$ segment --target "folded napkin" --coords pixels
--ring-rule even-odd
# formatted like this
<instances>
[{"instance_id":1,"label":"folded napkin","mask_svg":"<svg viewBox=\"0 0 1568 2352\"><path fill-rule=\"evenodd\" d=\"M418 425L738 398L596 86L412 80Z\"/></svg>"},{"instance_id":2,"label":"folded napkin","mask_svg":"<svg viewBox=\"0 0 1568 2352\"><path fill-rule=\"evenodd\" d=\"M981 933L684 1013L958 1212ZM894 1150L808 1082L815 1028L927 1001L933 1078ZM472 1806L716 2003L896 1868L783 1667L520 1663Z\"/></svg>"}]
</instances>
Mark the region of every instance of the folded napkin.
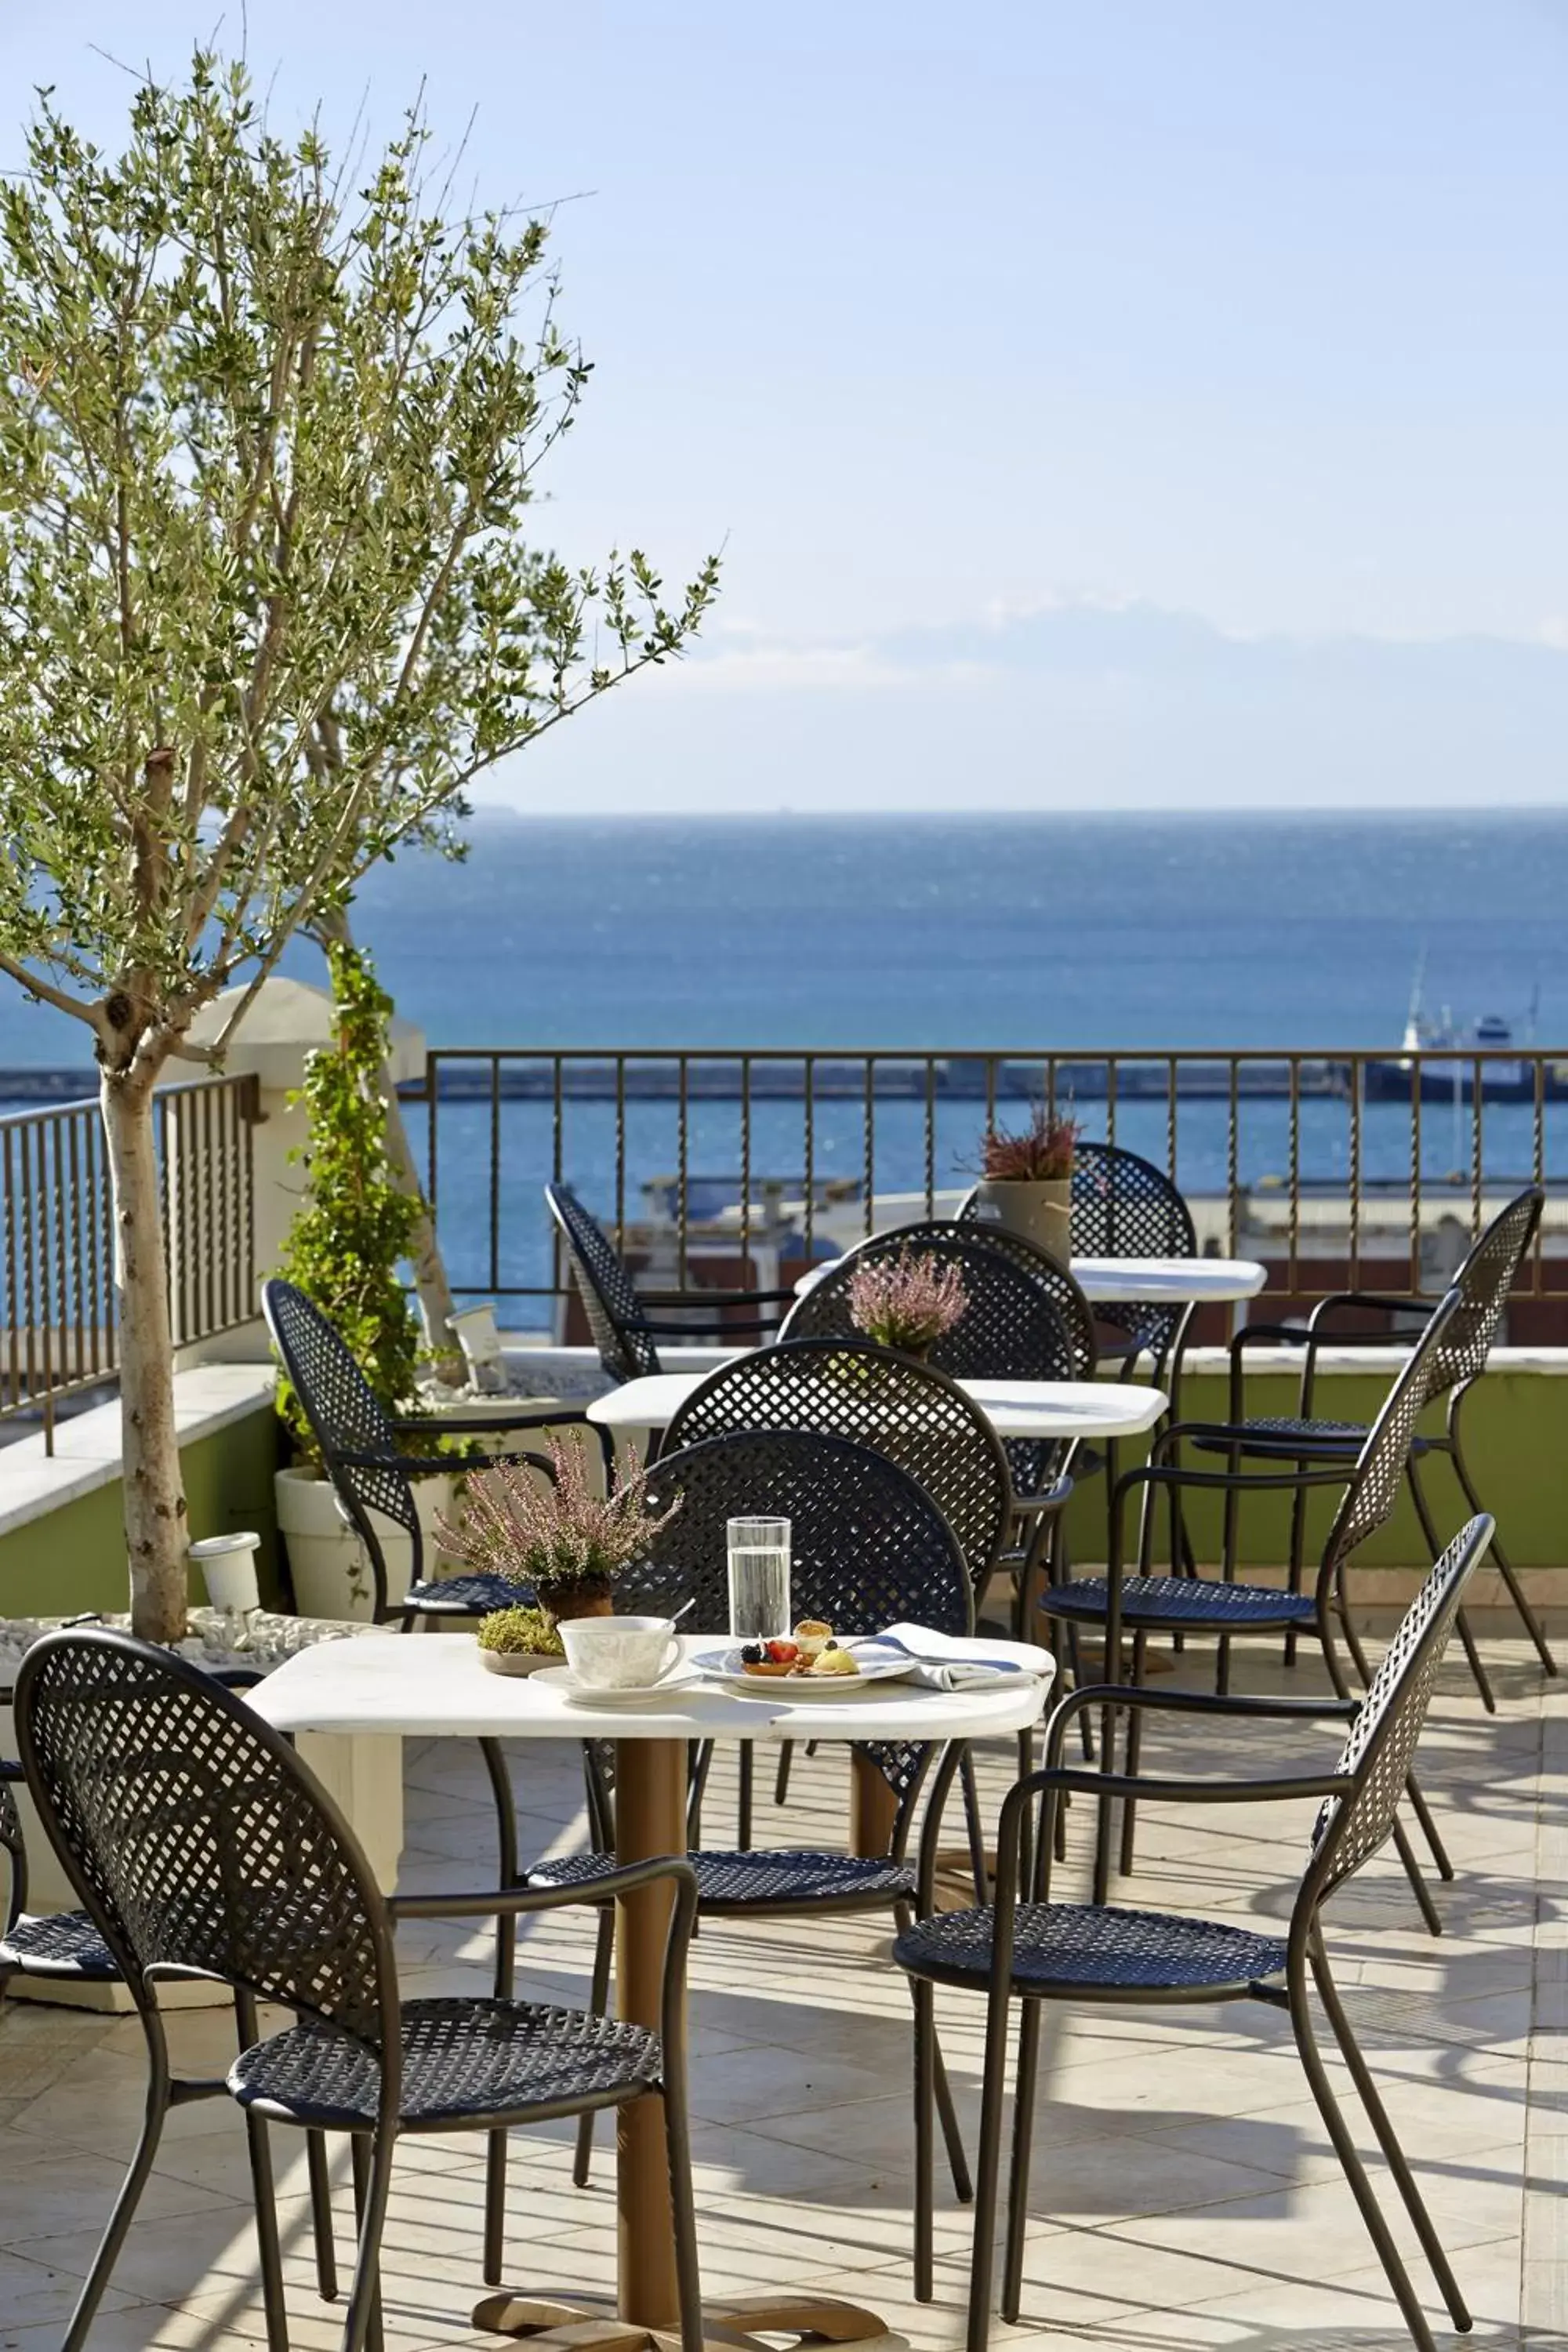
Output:
<instances>
[{"instance_id":1,"label":"folded napkin","mask_svg":"<svg viewBox=\"0 0 1568 2352\"><path fill-rule=\"evenodd\" d=\"M1025 1654L1016 1660L988 1658L978 1655L963 1637L951 1637L925 1627L900 1622L874 1638L904 1650L919 1662L907 1679L925 1688L950 1691L1017 1680L1020 1676L1043 1677L1054 1672L1054 1663L1048 1652L1027 1645L1015 1645ZM852 1652L857 1643L847 1644Z\"/></svg>"}]
</instances>

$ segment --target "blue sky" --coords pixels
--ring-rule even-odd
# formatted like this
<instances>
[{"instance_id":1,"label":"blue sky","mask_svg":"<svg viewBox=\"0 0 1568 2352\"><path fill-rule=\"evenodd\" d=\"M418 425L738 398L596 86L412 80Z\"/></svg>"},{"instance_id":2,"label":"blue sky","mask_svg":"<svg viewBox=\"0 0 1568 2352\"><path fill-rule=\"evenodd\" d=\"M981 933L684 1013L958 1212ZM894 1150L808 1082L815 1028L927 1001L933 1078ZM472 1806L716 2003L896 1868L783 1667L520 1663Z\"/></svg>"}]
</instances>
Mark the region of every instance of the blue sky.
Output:
<instances>
[{"instance_id":1,"label":"blue sky","mask_svg":"<svg viewBox=\"0 0 1568 2352\"><path fill-rule=\"evenodd\" d=\"M726 595L704 652L679 675L631 688L518 762L497 796L589 807L1080 806L1561 800L1568 775L1568 0L812 0L518 6L515 0L249 0L248 52L281 122L314 104L346 126L363 98L380 129L424 79L433 122L455 140L477 105L468 162L479 199L557 199L564 318L597 364L590 403L557 470L546 530L574 557L640 541L672 575L726 541ZM0 79L18 120L28 84L47 79L84 129L114 137L127 86L92 45L176 72L217 0L51 0L0 25ZM1496 638L1542 650L1521 664Z\"/></svg>"}]
</instances>

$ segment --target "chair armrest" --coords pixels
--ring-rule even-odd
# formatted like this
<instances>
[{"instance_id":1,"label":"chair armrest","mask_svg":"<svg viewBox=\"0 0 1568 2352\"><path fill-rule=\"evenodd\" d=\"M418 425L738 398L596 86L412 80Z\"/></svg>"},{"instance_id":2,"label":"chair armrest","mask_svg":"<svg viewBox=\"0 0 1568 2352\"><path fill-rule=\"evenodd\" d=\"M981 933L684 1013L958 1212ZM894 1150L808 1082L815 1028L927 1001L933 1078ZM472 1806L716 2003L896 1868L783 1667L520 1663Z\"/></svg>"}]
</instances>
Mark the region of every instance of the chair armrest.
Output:
<instances>
[{"instance_id":1,"label":"chair armrest","mask_svg":"<svg viewBox=\"0 0 1568 2352\"><path fill-rule=\"evenodd\" d=\"M487 1415L453 1415L442 1414L399 1416L391 1424L400 1433L413 1434L439 1433L479 1433L501 1428L545 1428L558 1424L584 1423L587 1418L584 1407L566 1407L513 1412L508 1407L504 1413L493 1412Z\"/></svg>"},{"instance_id":2,"label":"chair armrest","mask_svg":"<svg viewBox=\"0 0 1568 2352\"><path fill-rule=\"evenodd\" d=\"M1327 1296L1314 1306L1308 1325L1315 1334L1325 1318L1344 1308L1421 1316L1426 1321L1436 1310L1436 1301L1360 1291L1346 1291ZM1367 1343L1387 1344L1388 1333L1342 1334L1337 1343L1354 1343L1357 1338Z\"/></svg>"},{"instance_id":3,"label":"chair armrest","mask_svg":"<svg viewBox=\"0 0 1568 2352\"><path fill-rule=\"evenodd\" d=\"M695 1908L697 1884L695 1870L686 1857L668 1856L612 1869L595 1880L552 1888L509 1887L470 1893L386 1897L386 1910L395 1920L506 1916L552 1910L572 1906L593 1907L667 1879L674 1885L679 1903L687 1892Z\"/></svg>"},{"instance_id":4,"label":"chair armrest","mask_svg":"<svg viewBox=\"0 0 1568 2352\"><path fill-rule=\"evenodd\" d=\"M1149 1712L1270 1719L1307 1723L1320 1720L1352 1723L1360 1712L1361 1701L1327 1698L1290 1699L1182 1691L1162 1691L1143 1685L1088 1685L1064 1696L1051 1711L1046 1732L1047 1769L1058 1756L1068 1725L1088 1707L1107 1706Z\"/></svg>"},{"instance_id":5,"label":"chair armrest","mask_svg":"<svg viewBox=\"0 0 1568 2352\"><path fill-rule=\"evenodd\" d=\"M539 1469L553 1482L553 1466L547 1457L526 1452L466 1456L451 1454L426 1457L390 1455L382 1453L338 1454L337 1460L343 1467L395 1469L409 1476L434 1475L462 1475L497 1467L524 1465Z\"/></svg>"},{"instance_id":6,"label":"chair armrest","mask_svg":"<svg viewBox=\"0 0 1568 2352\"><path fill-rule=\"evenodd\" d=\"M1353 1777L1344 1773L1300 1775L1250 1780L1165 1779L1141 1774L1128 1775L1074 1768L1052 1768L1030 1776L1025 1786L1042 1791L1065 1791L1093 1798L1120 1797L1165 1801L1245 1802L1348 1794L1356 1786Z\"/></svg>"},{"instance_id":7,"label":"chair armrest","mask_svg":"<svg viewBox=\"0 0 1568 2352\"><path fill-rule=\"evenodd\" d=\"M1074 1490L1074 1482L1070 1476L1064 1475L1057 1480L1052 1486L1037 1494L1014 1494L1012 1508L1018 1517L1035 1517L1048 1512L1057 1512L1066 1507Z\"/></svg>"},{"instance_id":8,"label":"chair armrest","mask_svg":"<svg viewBox=\"0 0 1568 2352\"><path fill-rule=\"evenodd\" d=\"M639 1290L637 1297L642 1305L700 1307L735 1305L757 1305L795 1302L795 1294L793 1289L773 1290L722 1290L705 1286L698 1290Z\"/></svg>"},{"instance_id":9,"label":"chair armrest","mask_svg":"<svg viewBox=\"0 0 1568 2352\"><path fill-rule=\"evenodd\" d=\"M656 1338L700 1342L728 1338L765 1336L777 1329L779 1318L765 1319L747 1318L727 1321L711 1317L705 1322L691 1320L671 1321L644 1317L640 1328Z\"/></svg>"}]
</instances>

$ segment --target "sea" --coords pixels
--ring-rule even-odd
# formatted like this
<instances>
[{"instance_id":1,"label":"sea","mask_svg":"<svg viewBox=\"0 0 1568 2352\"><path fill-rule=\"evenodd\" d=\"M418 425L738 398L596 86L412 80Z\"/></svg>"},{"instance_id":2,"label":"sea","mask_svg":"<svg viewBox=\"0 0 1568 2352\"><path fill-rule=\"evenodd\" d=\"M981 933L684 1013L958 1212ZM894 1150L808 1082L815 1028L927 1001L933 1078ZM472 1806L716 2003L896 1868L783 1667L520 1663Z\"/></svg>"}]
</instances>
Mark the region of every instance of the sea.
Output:
<instances>
[{"instance_id":1,"label":"sea","mask_svg":"<svg viewBox=\"0 0 1568 2352\"><path fill-rule=\"evenodd\" d=\"M1568 1049L1568 811L1450 813L962 815L563 818L480 813L461 864L419 851L376 868L359 887L353 921L398 1007L433 1046L905 1049L1003 1053L1228 1047L1397 1050L1418 968L1429 1016L1500 1015L1517 1037ZM633 1112L617 1178L610 1106L572 1104L558 1139L548 1105L506 1104L493 1133L488 1106L443 1105L437 1190L443 1236L459 1288L532 1289L545 1254L538 1187L555 1161L607 1211L616 1192L635 1214L643 1181L673 1169L679 1143L671 1105ZM84 1066L79 1030L0 984L0 1067ZM927 1140L920 1105L879 1106L871 1171L879 1191L923 1183ZM1224 1109L1191 1104L1183 1108L1177 1174L1198 1190L1224 1184ZM741 1167L738 1106L701 1105L690 1114L688 1171L721 1177ZM804 1147L799 1106L763 1106L752 1116L752 1170L798 1180ZM1346 1106L1309 1104L1300 1137L1302 1173L1330 1181L1349 1164ZM1257 1105L1247 1113L1239 1172L1247 1183L1279 1175L1290 1152L1285 1105ZM813 1169L865 1181L865 1136L856 1105L822 1112ZM1464 1174L1473 1155L1471 1122L1427 1111L1421 1156L1427 1174ZM1530 1171L1529 1113L1489 1108L1487 1175ZM1392 1181L1410 1163L1408 1114L1367 1111L1367 1169ZM933 1149L938 1183L959 1181L978 1117L973 1104L944 1106ZM1129 1105L1118 1138L1163 1157L1165 1113ZM321 955L300 940L283 968L320 980ZM1568 1141L1550 1113L1552 1158L1568 1176ZM505 1170L499 1214L489 1210L492 1155ZM1084 1105L1088 1130L1103 1131L1104 1104Z\"/></svg>"}]
</instances>

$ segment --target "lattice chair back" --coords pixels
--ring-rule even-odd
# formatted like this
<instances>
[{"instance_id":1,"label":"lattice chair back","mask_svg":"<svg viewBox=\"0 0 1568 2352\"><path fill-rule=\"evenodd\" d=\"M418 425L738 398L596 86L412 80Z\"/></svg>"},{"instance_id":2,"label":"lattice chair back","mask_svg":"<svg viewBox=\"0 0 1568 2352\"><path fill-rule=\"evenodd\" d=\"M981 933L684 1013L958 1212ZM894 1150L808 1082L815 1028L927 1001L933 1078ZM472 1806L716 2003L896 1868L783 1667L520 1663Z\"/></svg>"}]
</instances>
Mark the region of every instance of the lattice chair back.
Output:
<instances>
[{"instance_id":1,"label":"lattice chair back","mask_svg":"<svg viewBox=\"0 0 1568 2352\"><path fill-rule=\"evenodd\" d=\"M1434 1312L1398 1373L1369 1432L1336 1512L1324 1549L1319 1580L1319 1601L1327 1602L1331 1589L1359 1546L1389 1519L1404 1481L1418 1418L1434 1394L1432 1368L1459 1307L1458 1289L1450 1289Z\"/></svg>"},{"instance_id":2,"label":"lattice chair back","mask_svg":"<svg viewBox=\"0 0 1568 2352\"><path fill-rule=\"evenodd\" d=\"M1303 1885L1302 1900L1311 1909L1349 1877L1388 1840L1407 1783L1434 1686L1468 1578L1481 1560L1491 1540L1494 1522L1479 1514L1462 1529L1430 1571L1388 1647L1363 1701L1335 1770L1354 1777L1354 1792L1325 1800L1312 1834L1312 1861Z\"/></svg>"},{"instance_id":3,"label":"lattice chair back","mask_svg":"<svg viewBox=\"0 0 1568 2352\"><path fill-rule=\"evenodd\" d=\"M1544 1205L1544 1192L1532 1186L1510 1202L1481 1234L1452 1280L1459 1303L1440 1345L1429 1358L1428 1402L1477 1377L1484 1369L1500 1328L1514 1280L1534 1240Z\"/></svg>"},{"instance_id":4,"label":"lattice chair back","mask_svg":"<svg viewBox=\"0 0 1568 2352\"><path fill-rule=\"evenodd\" d=\"M552 1181L544 1187L546 1203L564 1242L571 1268L604 1369L619 1382L660 1370L657 1349L627 1268L606 1234L569 1186Z\"/></svg>"},{"instance_id":5,"label":"lattice chair back","mask_svg":"<svg viewBox=\"0 0 1568 2352\"><path fill-rule=\"evenodd\" d=\"M976 1591L983 1588L1005 1537L1012 1510L1012 1490L1005 1455L990 1423L952 1378L928 1365L859 1340L802 1339L752 1351L709 1375L680 1407L666 1432L665 1451L709 1438L758 1431L798 1431L848 1439L883 1454L912 1476L933 1499L958 1540Z\"/></svg>"},{"instance_id":6,"label":"lattice chair back","mask_svg":"<svg viewBox=\"0 0 1568 2352\"><path fill-rule=\"evenodd\" d=\"M52 1842L140 2006L150 2007L158 1976L213 1977L321 2021L374 2049L396 2046L396 1977L387 1918L363 1854L342 1818L284 1741L242 1702L188 1661L112 1631L83 1628L50 1633L27 1652L18 1674L15 1701L18 1742L35 1801Z\"/></svg>"},{"instance_id":7,"label":"lattice chair back","mask_svg":"<svg viewBox=\"0 0 1568 2352\"><path fill-rule=\"evenodd\" d=\"M1193 1256L1197 1254L1196 1232L1189 1208L1169 1175L1142 1156L1114 1144L1079 1140L1076 1145L1071 1186L1071 1244L1074 1255L1108 1257ZM1181 1328L1184 1308L1153 1302L1098 1303L1094 1318L1102 1328L1124 1332L1162 1362ZM959 1216L966 1221L979 1216L977 1191L961 1204Z\"/></svg>"},{"instance_id":8,"label":"lattice chair back","mask_svg":"<svg viewBox=\"0 0 1568 2352\"><path fill-rule=\"evenodd\" d=\"M10 1780L0 1777L0 1851L5 1855L7 1864L7 1891L5 1910L0 1927L0 1935L9 1935L26 1906L27 1888L27 1865L20 1816Z\"/></svg>"},{"instance_id":9,"label":"lattice chair back","mask_svg":"<svg viewBox=\"0 0 1568 2352\"><path fill-rule=\"evenodd\" d=\"M387 1609L386 1570L380 1534L370 1514L378 1514L408 1532L414 1547L410 1583L423 1574L423 1538L412 1482L397 1461L397 1433L342 1336L319 1307L293 1285L276 1276L262 1286L262 1304L268 1326L321 1452L323 1464L339 1499L366 1545L373 1564L377 1617Z\"/></svg>"},{"instance_id":10,"label":"lattice chair back","mask_svg":"<svg viewBox=\"0 0 1568 2352\"><path fill-rule=\"evenodd\" d=\"M1068 1381L1086 1376L1053 1285L995 1244L994 1229L935 1222L879 1234L858 1245L796 1302L781 1336L859 1336L850 1315L850 1292L855 1270L910 1255L932 1257L959 1268L969 1302L959 1322L931 1346L926 1360L952 1378ZM1005 1453L1016 1490L1037 1493L1058 1475L1067 1447L1008 1441ZM1041 1265L1077 1293L1077 1285L1042 1252L1032 1253Z\"/></svg>"},{"instance_id":11,"label":"lattice chair back","mask_svg":"<svg viewBox=\"0 0 1568 2352\"><path fill-rule=\"evenodd\" d=\"M801 1432L752 1430L664 1451L647 1476L650 1506L660 1512L679 1497L679 1511L654 1539L650 1559L619 1588L621 1605L669 1612L695 1599L683 1630L728 1635L726 1520L736 1515L783 1516L791 1521L791 1607L794 1617L816 1616L846 1634L877 1632L900 1622L960 1636L973 1629L971 1590L964 1556L942 1512L925 1488L883 1454L843 1438ZM879 1742L864 1745L904 1806L913 1802L928 1752L922 1743Z\"/></svg>"},{"instance_id":12,"label":"lattice chair back","mask_svg":"<svg viewBox=\"0 0 1568 2352\"><path fill-rule=\"evenodd\" d=\"M1052 1377L1093 1378L1097 1361L1093 1308L1070 1272L1025 1237L994 1224L932 1219L876 1234L857 1244L796 1302L780 1332L781 1339L800 1336L853 1336L845 1286L850 1268L870 1257L896 1255L901 1246L914 1253L961 1256L977 1244L1006 1259L1044 1288L1056 1308L1068 1349L1071 1370ZM819 1299L824 1303L815 1315L809 1312ZM942 1369L954 1370L938 1354Z\"/></svg>"}]
</instances>

